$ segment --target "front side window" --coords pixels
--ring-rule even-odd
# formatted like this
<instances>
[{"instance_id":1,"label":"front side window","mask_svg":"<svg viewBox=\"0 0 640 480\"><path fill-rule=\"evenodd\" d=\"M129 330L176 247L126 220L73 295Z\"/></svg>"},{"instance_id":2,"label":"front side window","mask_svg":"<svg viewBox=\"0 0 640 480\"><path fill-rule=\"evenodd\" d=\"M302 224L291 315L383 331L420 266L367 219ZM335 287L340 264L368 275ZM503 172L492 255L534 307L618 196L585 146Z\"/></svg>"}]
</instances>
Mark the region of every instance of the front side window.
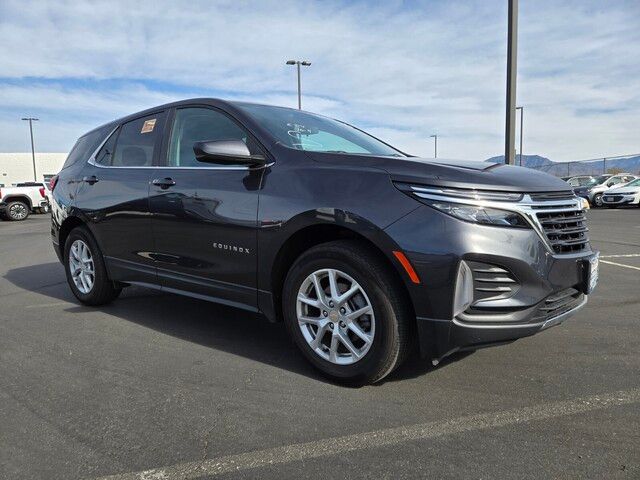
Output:
<instances>
[{"instance_id":1,"label":"front side window","mask_svg":"<svg viewBox=\"0 0 640 480\"><path fill-rule=\"evenodd\" d=\"M208 108L198 107L176 109L175 118L169 145L168 165L172 167L204 167L211 166L200 162L196 159L193 147L196 142L230 140L239 140L245 143L252 153L256 153L256 147L247 132L235 122L222 112Z\"/></svg>"},{"instance_id":2,"label":"front side window","mask_svg":"<svg viewBox=\"0 0 640 480\"><path fill-rule=\"evenodd\" d=\"M259 123L284 146L300 150L318 152L390 156L404 156L406 155L372 136L354 127L342 122L318 115L287 108L243 103L235 104L252 117Z\"/></svg>"},{"instance_id":3,"label":"front side window","mask_svg":"<svg viewBox=\"0 0 640 480\"><path fill-rule=\"evenodd\" d=\"M108 155L104 157L99 156L103 153L104 148L99 152L97 161L103 164L118 167L143 167L152 166L157 141L162 132L164 117L164 112L150 115L126 123L121 126L115 140L115 146L112 153L108 150Z\"/></svg>"}]
</instances>

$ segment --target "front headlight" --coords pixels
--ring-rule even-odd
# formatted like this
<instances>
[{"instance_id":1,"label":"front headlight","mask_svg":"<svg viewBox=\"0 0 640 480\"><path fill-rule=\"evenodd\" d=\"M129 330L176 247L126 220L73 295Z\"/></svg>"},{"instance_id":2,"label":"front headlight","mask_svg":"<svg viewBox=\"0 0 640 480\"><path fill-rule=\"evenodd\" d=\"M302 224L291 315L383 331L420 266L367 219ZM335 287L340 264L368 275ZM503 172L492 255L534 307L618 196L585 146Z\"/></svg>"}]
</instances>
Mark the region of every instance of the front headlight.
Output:
<instances>
[{"instance_id":1,"label":"front headlight","mask_svg":"<svg viewBox=\"0 0 640 480\"><path fill-rule=\"evenodd\" d=\"M579 197L579 199L581 204L581 208L584 210L588 210L590 209L590 205L589 202L586 198Z\"/></svg>"},{"instance_id":2,"label":"front headlight","mask_svg":"<svg viewBox=\"0 0 640 480\"><path fill-rule=\"evenodd\" d=\"M501 209L501 205L513 204L523 199L523 194L519 193L474 190L470 189L456 189L452 188L419 186L399 182L394 184L402 191L419 201L444 213L464 221L486 225L517 228L532 228L529 222L519 213L510 209Z\"/></svg>"},{"instance_id":3,"label":"front headlight","mask_svg":"<svg viewBox=\"0 0 640 480\"><path fill-rule=\"evenodd\" d=\"M507 227L530 228L530 225L526 222L522 216L514 212L479 206L467 205L439 201L427 200L423 202L445 213L465 221L483 224Z\"/></svg>"}]
</instances>

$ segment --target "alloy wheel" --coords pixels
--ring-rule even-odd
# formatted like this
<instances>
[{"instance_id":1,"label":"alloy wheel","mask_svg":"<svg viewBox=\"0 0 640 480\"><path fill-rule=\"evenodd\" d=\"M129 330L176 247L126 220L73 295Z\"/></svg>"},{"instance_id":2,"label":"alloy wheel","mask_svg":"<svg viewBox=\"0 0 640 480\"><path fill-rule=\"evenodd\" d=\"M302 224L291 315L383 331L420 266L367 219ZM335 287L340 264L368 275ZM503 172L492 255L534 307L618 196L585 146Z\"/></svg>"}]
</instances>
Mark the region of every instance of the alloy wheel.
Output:
<instances>
[{"instance_id":1,"label":"alloy wheel","mask_svg":"<svg viewBox=\"0 0 640 480\"><path fill-rule=\"evenodd\" d=\"M595 206L600 207L604 206L603 205L602 195L601 194L597 194L594 198L594 202Z\"/></svg>"},{"instance_id":2,"label":"alloy wheel","mask_svg":"<svg viewBox=\"0 0 640 480\"><path fill-rule=\"evenodd\" d=\"M72 278L77 289L84 294L88 294L92 289L95 282L95 267L92 255L90 249L83 240L77 239L72 244L69 253L69 266Z\"/></svg>"},{"instance_id":3,"label":"alloy wheel","mask_svg":"<svg viewBox=\"0 0 640 480\"><path fill-rule=\"evenodd\" d=\"M321 269L310 274L302 283L298 292L296 306L298 325L307 343L316 354L325 360L338 365L350 365L362 359L370 349L375 335L375 316L371 302L362 286L346 273L335 269Z\"/></svg>"},{"instance_id":4,"label":"alloy wheel","mask_svg":"<svg viewBox=\"0 0 640 480\"><path fill-rule=\"evenodd\" d=\"M27 206L22 203L18 202L12 204L9 208L9 216L15 220L21 220L25 219L28 215L28 211Z\"/></svg>"}]
</instances>

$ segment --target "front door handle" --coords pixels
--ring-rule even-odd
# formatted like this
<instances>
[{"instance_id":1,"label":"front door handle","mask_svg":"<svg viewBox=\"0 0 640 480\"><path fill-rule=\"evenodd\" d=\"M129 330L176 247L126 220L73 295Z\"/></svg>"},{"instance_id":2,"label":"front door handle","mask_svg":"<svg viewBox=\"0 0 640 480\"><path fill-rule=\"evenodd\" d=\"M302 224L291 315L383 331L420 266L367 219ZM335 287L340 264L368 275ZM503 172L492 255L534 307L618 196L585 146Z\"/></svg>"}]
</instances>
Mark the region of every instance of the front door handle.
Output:
<instances>
[{"instance_id":1,"label":"front door handle","mask_svg":"<svg viewBox=\"0 0 640 480\"><path fill-rule=\"evenodd\" d=\"M168 178L162 178L154 179L152 182L153 185L158 186L162 189L167 189L176 184L176 183L172 178L166 177Z\"/></svg>"},{"instance_id":2,"label":"front door handle","mask_svg":"<svg viewBox=\"0 0 640 480\"><path fill-rule=\"evenodd\" d=\"M92 176L87 176L83 177L82 181L91 185L92 185L98 182L98 178L94 175L90 175Z\"/></svg>"}]
</instances>

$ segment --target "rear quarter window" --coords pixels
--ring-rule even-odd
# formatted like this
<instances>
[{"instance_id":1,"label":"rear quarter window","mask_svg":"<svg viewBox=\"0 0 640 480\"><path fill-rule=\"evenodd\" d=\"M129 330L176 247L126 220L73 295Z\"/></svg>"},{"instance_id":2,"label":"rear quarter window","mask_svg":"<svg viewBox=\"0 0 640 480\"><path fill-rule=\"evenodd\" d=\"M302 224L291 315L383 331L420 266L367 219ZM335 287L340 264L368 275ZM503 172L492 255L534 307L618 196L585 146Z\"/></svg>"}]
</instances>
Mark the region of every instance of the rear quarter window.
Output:
<instances>
[{"instance_id":1,"label":"rear quarter window","mask_svg":"<svg viewBox=\"0 0 640 480\"><path fill-rule=\"evenodd\" d=\"M86 162L91 154L93 153L113 127L111 124L88 133L78 139L74 146L71 150L61 170L67 169L81 160Z\"/></svg>"}]
</instances>

